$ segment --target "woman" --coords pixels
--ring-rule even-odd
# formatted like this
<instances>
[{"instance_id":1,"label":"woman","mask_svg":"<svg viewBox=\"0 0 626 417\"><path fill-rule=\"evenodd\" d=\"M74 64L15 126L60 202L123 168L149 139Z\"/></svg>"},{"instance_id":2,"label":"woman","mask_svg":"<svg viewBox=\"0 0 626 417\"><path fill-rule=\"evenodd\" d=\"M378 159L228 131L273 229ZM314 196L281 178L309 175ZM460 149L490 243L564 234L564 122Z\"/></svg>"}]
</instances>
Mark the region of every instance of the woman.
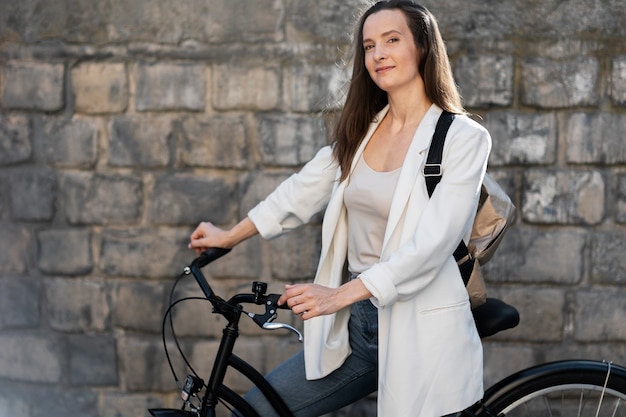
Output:
<instances>
[{"instance_id":1,"label":"woman","mask_svg":"<svg viewBox=\"0 0 626 417\"><path fill-rule=\"evenodd\" d=\"M340 408L378 389L378 415L382 417L436 417L460 411L482 398L482 348L471 313L468 297L452 254L460 238L468 239L491 146L489 133L465 116L452 76L448 59L435 19L426 9L408 0L393 0L376 3L361 17L356 31L353 74L343 112L337 124L333 146L323 148L299 173L292 175L231 230L222 230L209 223L201 223L191 236L190 246L198 252L212 246L229 248L258 233L267 240L308 222L314 214L326 208L322 229L321 255L314 284L287 285L280 299L304 320L305 348L267 376L297 416L317 416ZM427 194L422 166L441 110L458 114L449 130L443 156L443 177L431 199ZM247 397L263 416L274 415L255 389Z\"/></svg>"}]
</instances>

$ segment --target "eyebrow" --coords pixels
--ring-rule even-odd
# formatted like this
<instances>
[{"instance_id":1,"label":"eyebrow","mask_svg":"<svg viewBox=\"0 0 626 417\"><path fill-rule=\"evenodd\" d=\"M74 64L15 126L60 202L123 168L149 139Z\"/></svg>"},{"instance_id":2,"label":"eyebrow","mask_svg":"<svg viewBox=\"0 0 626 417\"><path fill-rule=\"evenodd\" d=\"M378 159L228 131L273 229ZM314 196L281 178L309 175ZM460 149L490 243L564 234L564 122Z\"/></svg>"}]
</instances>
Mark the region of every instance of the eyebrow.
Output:
<instances>
[{"instance_id":1,"label":"eyebrow","mask_svg":"<svg viewBox=\"0 0 626 417\"><path fill-rule=\"evenodd\" d=\"M400 31L393 29L391 30L390 30L381 34L381 37L385 37L394 33L396 33L402 35L402 34ZM365 38L367 39L363 39L363 43L370 42L373 40L369 38Z\"/></svg>"}]
</instances>

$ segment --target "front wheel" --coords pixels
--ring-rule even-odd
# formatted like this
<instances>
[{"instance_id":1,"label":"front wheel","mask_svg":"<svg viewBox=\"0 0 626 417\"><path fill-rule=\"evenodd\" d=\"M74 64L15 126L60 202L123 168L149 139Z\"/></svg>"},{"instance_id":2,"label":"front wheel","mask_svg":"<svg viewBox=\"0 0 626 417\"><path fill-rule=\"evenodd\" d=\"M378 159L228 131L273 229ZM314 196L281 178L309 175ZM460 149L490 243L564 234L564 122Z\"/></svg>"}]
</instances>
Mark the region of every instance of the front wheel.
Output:
<instances>
[{"instance_id":1,"label":"front wheel","mask_svg":"<svg viewBox=\"0 0 626 417\"><path fill-rule=\"evenodd\" d=\"M606 362L569 360L545 364L524 370L510 376L488 389L482 402L472 410L477 416L546 417L626 417L626 368Z\"/></svg>"}]
</instances>

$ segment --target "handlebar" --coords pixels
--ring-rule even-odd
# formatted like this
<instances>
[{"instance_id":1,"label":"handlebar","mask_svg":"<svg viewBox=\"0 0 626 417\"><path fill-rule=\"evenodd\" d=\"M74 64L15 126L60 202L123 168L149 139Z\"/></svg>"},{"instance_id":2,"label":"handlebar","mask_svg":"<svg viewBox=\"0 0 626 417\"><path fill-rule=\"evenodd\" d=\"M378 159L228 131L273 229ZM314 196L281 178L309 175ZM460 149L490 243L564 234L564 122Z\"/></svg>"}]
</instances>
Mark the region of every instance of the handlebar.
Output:
<instances>
[{"instance_id":1,"label":"handlebar","mask_svg":"<svg viewBox=\"0 0 626 417\"><path fill-rule=\"evenodd\" d=\"M286 329L292 331L298 336L298 340L302 342L303 338L301 333L292 326L284 323L272 323L277 317L277 309L291 309L285 304L278 306L278 300L281 294L265 294L267 288L267 284L262 282L253 282L252 287L252 293L236 294L227 301L216 295L201 271L203 267L223 256L230 252L232 249L222 248L209 248L192 261L190 265L184 268L184 273L193 275L196 281L202 290L207 300L211 302L213 306L213 312L220 314L232 322L237 321L239 317L244 311L240 303L256 304L265 306L265 314L258 314L245 312L258 326L266 330Z\"/></svg>"}]
</instances>

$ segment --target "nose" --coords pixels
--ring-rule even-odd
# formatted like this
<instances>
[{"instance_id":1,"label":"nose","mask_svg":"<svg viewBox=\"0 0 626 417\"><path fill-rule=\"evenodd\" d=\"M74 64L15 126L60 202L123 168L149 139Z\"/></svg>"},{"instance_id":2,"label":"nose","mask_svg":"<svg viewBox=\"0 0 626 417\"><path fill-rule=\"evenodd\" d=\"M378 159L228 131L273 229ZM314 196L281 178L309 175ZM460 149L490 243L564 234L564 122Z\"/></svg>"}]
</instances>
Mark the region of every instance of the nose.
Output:
<instances>
[{"instance_id":1,"label":"nose","mask_svg":"<svg viewBox=\"0 0 626 417\"><path fill-rule=\"evenodd\" d=\"M375 60L378 61L384 60L386 57L386 51L383 45L376 45L374 48L374 53L373 55Z\"/></svg>"}]
</instances>

